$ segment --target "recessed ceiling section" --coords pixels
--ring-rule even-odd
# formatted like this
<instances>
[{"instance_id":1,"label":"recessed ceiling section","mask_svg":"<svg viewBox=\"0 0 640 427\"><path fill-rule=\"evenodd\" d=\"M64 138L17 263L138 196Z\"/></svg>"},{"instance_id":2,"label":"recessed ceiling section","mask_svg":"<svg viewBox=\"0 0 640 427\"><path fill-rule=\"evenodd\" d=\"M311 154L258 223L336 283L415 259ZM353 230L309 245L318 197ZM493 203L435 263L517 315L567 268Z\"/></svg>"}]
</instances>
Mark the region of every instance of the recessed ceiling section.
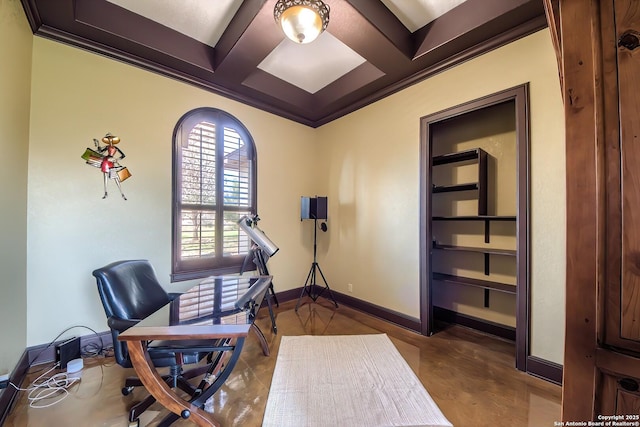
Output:
<instances>
[{"instance_id":1,"label":"recessed ceiling section","mask_svg":"<svg viewBox=\"0 0 640 427\"><path fill-rule=\"evenodd\" d=\"M177 31L211 47L215 47L223 33L242 4L243 0L179 0L105 0L107 1Z\"/></svg>"},{"instance_id":2,"label":"recessed ceiling section","mask_svg":"<svg viewBox=\"0 0 640 427\"><path fill-rule=\"evenodd\" d=\"M381 0L390 11L395 14L405 27L412 33L423 27L453 9L468 0Z\"/></svg>"},{"instance_id":3,"label":"recessed ceiling section","mask_svg":"<svg viewBox=\"0 0 640 427\"><path fill-rule=\"evenodd\" d=\"M325 30L312 44L297 44L286 38L258 65L258 69L262 70L302 89L309 93L314 94L354 69L364 63L365 59Z\"/></svg>"},{"instance_id":4,"label":"recessed ceiling section","mask_svg":"<svg viewBox=\"0 0 640 427\"><path fill-rule=\"evenodd\" d=\"M250 75L242 82L243 86L258 91L279 101L287 103L290 108L295 108L299 115L309 115L320 114L324 116L330 115L336 109L335 104L348 105L362 98L361 90L365 93L368 84L378 81L386 74L368 62L362 64L317 92L313 94L259 69Z\"/></svg>"}]
</instances>

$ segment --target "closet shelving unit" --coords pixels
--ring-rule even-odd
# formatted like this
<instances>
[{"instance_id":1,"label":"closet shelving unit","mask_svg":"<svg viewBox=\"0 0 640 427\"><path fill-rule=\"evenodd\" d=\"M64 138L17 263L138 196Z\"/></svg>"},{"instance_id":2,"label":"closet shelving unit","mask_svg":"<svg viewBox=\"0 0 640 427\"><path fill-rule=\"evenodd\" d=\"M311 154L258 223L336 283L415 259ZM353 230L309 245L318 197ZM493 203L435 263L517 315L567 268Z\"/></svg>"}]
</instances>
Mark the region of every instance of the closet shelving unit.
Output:
<instances>
[{"instance_id":1,"label":"closet shelving unit","mask_svg":"<svg viewBox=\"0 0 640 427\"><path fill-rule=\"evenodd\" d=\"M484 237L485 243L490 243L490 222L495 221L516 221L516 216L501 216L487 215L487 192L488 156L487 152L480 148L436 156L431 159L434 167L441 165L466 162L476 162L478 166L478 176L476 182L442 186L434 185L432 189L432 194L461 191L477 190L477 209L478 215L450 216L433 216L431 221L484 221ZM489 291L492 290L512 294L516 294L516 286L510 284L436 272L432 272L432 279L442 282L482 288L485 290L484 303L485 307L489 307ZM434 240L432 246L433 250L456 252L465 252L478 253L484 255L484 272L485 276L490 276L490 260L492 255L498 256L517 257L517 250L500 249L485 247L470 247L441 244Z\"/></svg>"}]
</instances>

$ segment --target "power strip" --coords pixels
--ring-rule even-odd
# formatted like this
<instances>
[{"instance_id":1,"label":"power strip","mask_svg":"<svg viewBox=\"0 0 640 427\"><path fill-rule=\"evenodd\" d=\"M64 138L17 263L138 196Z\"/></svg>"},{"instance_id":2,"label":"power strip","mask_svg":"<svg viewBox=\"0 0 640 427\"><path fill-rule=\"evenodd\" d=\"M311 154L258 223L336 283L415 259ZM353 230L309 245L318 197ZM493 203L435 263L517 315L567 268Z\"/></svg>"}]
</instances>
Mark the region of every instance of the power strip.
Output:
<instances>
[{"instance_id":1,"label":"power strip","mask_svg":"<svg viewBox=\"0 0 640 427\"><path fill-rule=\"evenodd\" d=\"M80 358L81 357L80 342L80 338L74 337L56 345L56 361L59 362L59 369L66 369L69 361Z\"/></svg>"}]
</instances>

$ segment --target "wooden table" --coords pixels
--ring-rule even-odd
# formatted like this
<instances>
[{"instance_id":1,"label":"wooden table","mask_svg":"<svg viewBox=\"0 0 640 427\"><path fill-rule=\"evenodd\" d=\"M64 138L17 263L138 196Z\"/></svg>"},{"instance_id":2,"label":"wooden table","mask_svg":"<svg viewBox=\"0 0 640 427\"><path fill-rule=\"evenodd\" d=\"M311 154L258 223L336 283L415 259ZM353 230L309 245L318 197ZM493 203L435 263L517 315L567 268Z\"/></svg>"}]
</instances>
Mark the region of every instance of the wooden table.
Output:
<instances>
[{"instance_id":1,"label":"wooden table","mask_svg":"<svg viewBox=\"0 0 640 427\"><path fill-rule=\"evenodd\" d=\"M159 425L169 425L180 417L186 418L200 426L221 426L212 416L203 410L204 404L225 382L238 360L245 340L251 329L256 333L261 343L264 354L268 356L269 350L265 337L254 323L255 317L271 282L271 276L250 277L246 276L221 276L209 278L198 285L177 296L174 300L133 327L120 334L119 340L126 341L134 369L147 390L161 404L173 413ZM216 355L212 359L205 377L209 382L203 380L197 387L198 392L187 401L171 389L155 369L147 350L150 340L206 340L206 345L197 347L197 352L211 352Z\"/></svg>"}]
</instances>

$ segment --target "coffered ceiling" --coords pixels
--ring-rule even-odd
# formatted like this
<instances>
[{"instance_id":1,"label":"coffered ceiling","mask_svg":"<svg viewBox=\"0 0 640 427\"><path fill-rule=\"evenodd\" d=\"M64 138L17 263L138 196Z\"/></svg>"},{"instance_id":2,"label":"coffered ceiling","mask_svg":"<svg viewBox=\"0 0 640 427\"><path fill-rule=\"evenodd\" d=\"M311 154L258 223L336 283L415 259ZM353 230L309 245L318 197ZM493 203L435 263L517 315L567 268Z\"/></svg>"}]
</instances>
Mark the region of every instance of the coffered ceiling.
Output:
<instances>
[{"instance_id":1,"label":"coffered ceiling","mask_svg":"<svg viewBox=\"0 0 640 427\"><path fill-rule=\"evenodd\" d=\"M546 23L542 0L324 0L330 6L330 21L327 29L315 42L299 45L287 39L273 19L274 0L22 0L25 12L34 34L109 56L198 86L224 96L315 128L349 113L456 64L545 27Z\"/></svg>"}]
</instances>

